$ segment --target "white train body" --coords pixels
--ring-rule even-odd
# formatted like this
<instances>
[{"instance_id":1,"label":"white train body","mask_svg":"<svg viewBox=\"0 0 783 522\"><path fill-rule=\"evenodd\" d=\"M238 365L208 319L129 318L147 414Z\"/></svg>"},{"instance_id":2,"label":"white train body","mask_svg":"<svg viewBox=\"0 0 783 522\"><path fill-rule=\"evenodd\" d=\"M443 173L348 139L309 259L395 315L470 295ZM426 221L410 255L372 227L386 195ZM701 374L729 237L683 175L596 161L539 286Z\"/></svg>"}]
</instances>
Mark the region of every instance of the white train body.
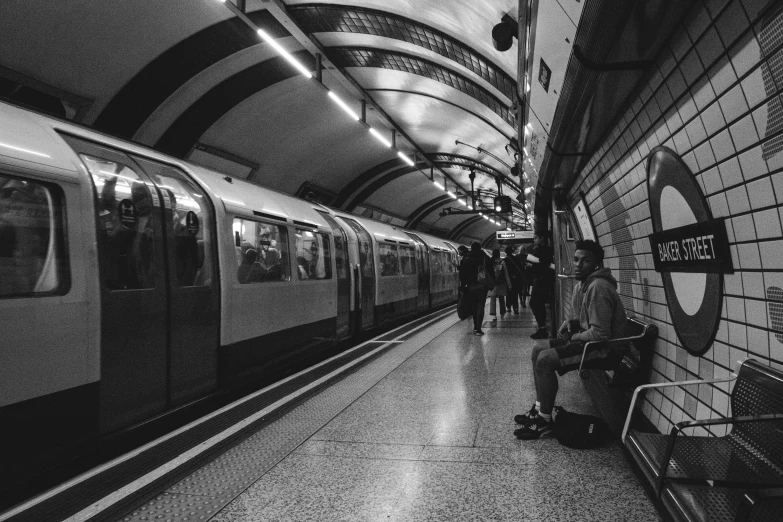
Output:
<instances>
[{"instance_id":1,"label":"white train body","mask_svg":"<svg viewBox=\"0 0 783 522\"><path fill-rule=\"evenodd\" d=\"M41 442L40 433L53 433L44 442L51 451L38 452L36 458L44 462L70 441L91 440L135 425L216 392L274 372L298 358L379 325L457 300L456 245L435 237L401 229L288 196L72 124L0 103L0 280L0 419L19 428L4 435L3 452L11 448L29 465L24 449L26 440ZM57 433L64 423L78 427Z\"/></svg>"}]
</instances>

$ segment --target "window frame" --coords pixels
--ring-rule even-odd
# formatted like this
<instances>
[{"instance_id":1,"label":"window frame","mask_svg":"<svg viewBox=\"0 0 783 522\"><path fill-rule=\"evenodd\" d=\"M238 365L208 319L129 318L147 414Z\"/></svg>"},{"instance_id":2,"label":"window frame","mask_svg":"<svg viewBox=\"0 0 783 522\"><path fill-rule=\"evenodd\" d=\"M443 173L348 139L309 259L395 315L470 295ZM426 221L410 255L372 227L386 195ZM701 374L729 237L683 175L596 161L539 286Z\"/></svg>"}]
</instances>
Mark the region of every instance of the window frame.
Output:
<instances>
[{"instance_id":1,"label":"window frame","mask_svg":"<svg viewBox=\"0 0 783 522\"><path fill-rule=\"evenodd\" d=\"M18 293L0 294L0 300L41 298L67 295L72 289L72 262L69 245L67 201L66 192L62 186L52 180L42 179L0 168L0 176L25 182L35 183L47 190L54 203L50 208L49 215L50 232L52 223L60 223L60 227L53 230L54 239L55 271L58 281L56 288L45 292L34 292ZM47 248L47 254L44 265L49 256L50 252ZM38 278L43 274L43 269Z\"/></svg>"},{"instance_id":2,"label":"window frame","mask_svg":"<svg viewBox=\"0 0 783 522\"><path fill-rule=\"evenodd\" d=\"M291 244L288 224L283 222L276 222L266 221L253 217L236 214L231 214L231 219L232 243L235 249L240 248L243 238L241 231L236 231L234 227L236 220L240 220L244 222L251 222L264 227L277 227L278 233L281 237L281 229L285 235L285 254L279 246L277 250L280 257L280 267L285 266L286 272L286 277L279 279L263 279L259 281L254 281L240 282L238 271L241 265L241 258L236 268L233 284L242 287L249 285L275 283L291 283L293 279L291 271ZM240 246L235 245L238 237L240 240ZM259 245L252 247L257 250ZM285 256L287 263L283 262Z\"/></svg>"}]
</instances>

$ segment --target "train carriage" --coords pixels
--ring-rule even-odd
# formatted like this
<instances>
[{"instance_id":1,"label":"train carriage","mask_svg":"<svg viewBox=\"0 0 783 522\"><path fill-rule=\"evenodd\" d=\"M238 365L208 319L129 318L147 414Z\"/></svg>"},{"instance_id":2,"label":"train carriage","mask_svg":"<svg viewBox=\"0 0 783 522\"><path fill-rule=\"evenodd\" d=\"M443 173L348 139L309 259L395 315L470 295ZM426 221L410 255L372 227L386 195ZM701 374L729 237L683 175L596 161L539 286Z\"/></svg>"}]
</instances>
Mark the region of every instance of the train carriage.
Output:
<instances>
[{"instance_id":1,"label":"train carriage","mask_svg":"<svg viewBox=\"0 0 783 522\"><path fill-rule=\"evenodd\" d=\"M274 375L301 359L359 333L453 301L456 297L455 250L441 239L331 209L248 183L82 127L0 103L0 191L0 420L14 430L2 430L4 481L23 481L27 469L31 474L88 448L98 439L129 429L266 375Z\"/></svg>"}]
</instances>

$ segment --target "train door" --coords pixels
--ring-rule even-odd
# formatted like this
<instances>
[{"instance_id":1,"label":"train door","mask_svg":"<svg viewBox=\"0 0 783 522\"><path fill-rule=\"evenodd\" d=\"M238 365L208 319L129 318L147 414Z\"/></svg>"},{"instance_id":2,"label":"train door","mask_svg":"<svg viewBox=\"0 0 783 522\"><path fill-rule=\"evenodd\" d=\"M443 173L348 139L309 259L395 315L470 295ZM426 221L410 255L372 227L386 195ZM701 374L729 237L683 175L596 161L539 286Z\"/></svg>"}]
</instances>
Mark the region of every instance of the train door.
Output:
<instances>
[{"instance_id":1,"label":"train door","mask_svg":"<svg viewBox=\"0 0 783 522\"><path fill-rule=\"evenodd\" d=\"M338 296L337 301L336 335L337 339L342 339L351 335L350 327L350 308L351 288L350 275L349 271L350 267L348 248L348 239L345 232L331 215L325 212L316 209L328 223L332 229L335 245L335 252Z\"/></svg>"},{"instance_id":2,"label":"train door","mask_svg":"<svg viewBox=\"0 0 783 522\"><path fill-rule=\"evenodd\" d=\"M217 287L206 300L178 290L199 278L207 286L216 286L213 238L213 214L205 201L192 202L195 219L188 212L179 224L184 230L173 230L175 211L186 205L184 196L175 207L168 191L165 200L156 185L140 166L124 153L70 137L64 136L89 170L96 195L99 271L101 282L101 362L100 403L101 433L108 433L138 422L215 386L218 314ZM196 237L195 252L192 241L176 241L177 237ZM205 199L204 194L194 190L191 200ZM194 328L195 332L182 336L186 328ZM187 179L180 173L180 181L187 184ZM193 383L194 379L203 379L207 382ZM179 263L178 256L189 257Z\"/></svg>"},{"instance_id":3,"label":"train door","mask_svg":"<svg viewBox=\"0 0 783 522\"><path fill-rule=\"evenodd\" d=\"M208 393L217 388L217 351L219 343L220 299L216 276L214 231L215 220L208 195L182 172L171 166L135 157L136 161L153 181L161 196L164 212L168 290L169 366L169 405L178 405Z\"/></svg>"},{"instance_id":4,"label":"train door","mask_svg":"<svg viewBox=\"0 0 783 522\"><path fill-rule=\"evenodd\" d=\"M414 242L416 246L416 254L418 273L418 304L417 309L422 310L430 307L429 292L428 246L417 236L410 233L406 233Z\"/></svg>"},{"instance_id":5,"label":"train door","mask_svg":"<svg viewBox=\"0 0 783 522\"><path fill-rule=\"evenodd\" d=\"M357 235L359 247L360 288L361 296L360 304L361 312L361 326L363 330L374 326L375 320L375 266L372 239L369 233L355 220L348 218L342 218L354 231Z\"/></svg>"}]
</instances>

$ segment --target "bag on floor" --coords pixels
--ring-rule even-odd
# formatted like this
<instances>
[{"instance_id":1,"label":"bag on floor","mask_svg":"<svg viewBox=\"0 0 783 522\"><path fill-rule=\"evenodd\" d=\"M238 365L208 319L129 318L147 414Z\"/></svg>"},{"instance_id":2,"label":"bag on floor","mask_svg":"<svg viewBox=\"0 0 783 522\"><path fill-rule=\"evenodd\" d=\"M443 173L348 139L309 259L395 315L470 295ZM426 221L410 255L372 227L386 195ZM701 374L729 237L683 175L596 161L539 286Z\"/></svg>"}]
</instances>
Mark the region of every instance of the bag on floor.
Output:
<instances>
[{"instance_id":1,"label":"bag on floor","mask_svg":"<svg viewBox=\"0 0 783 522\"><path fill-rule=\"evenodd\" d=\"M457 311L458 319L463 320L472 316L472 305L469 291L466 289L462 291L458 304Z\"/></svg>"},{"instance_id":2,"label":"bag on floor","mask_svg":"<svg viewBox=\"0 0 783 522\"><path fill-rule=\"evenodd\" d=\"M556 412L553 429L556 438L563 445L571 448L580 449L585 449L594 448L603 445L609 434L608 426L604 420L596 416L580 414L566 411L565 409L558 407Z\"/></svg>"}]
</instances>

